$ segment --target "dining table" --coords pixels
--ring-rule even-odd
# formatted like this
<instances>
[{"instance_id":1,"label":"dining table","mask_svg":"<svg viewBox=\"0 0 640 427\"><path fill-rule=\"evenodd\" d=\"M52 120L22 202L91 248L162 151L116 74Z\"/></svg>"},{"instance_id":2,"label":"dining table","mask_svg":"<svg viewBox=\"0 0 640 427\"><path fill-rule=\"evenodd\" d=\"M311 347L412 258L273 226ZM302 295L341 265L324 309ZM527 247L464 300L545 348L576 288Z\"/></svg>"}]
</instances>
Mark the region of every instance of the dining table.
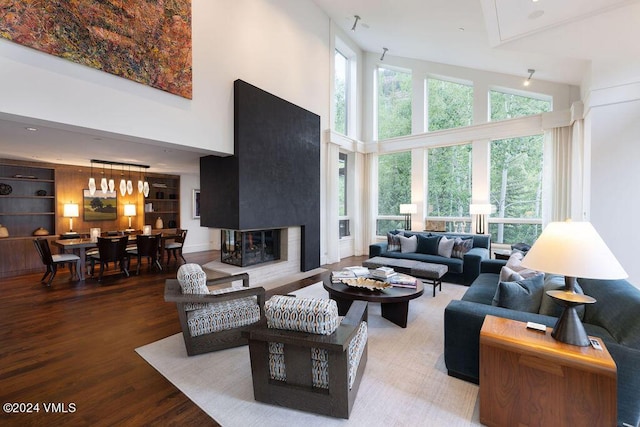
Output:
<instances>
[{"instance_id":1,"label":"dining table","mask_svg":"<svg viewBox=\"0 0 640 427\"><path fill-rule=\"evenodd\" d=\"M86 256L87 250L97 248L97 240L89 238L81 237L82 238L64 239L59 239L54 241L53 243L60 248L62 253L76 253L80 258L80 271L78 272L79 280L83 282L86 278ZM162 233L161 238L159 260L161 264L163 263L165 246L167 240L172 240L181 236L174 232L166 233ZM129 242L135 242L136 238L136 234L129 234ZM113 238L120 237L118 236L104 236Z\"/></svg>"}]
</instances>

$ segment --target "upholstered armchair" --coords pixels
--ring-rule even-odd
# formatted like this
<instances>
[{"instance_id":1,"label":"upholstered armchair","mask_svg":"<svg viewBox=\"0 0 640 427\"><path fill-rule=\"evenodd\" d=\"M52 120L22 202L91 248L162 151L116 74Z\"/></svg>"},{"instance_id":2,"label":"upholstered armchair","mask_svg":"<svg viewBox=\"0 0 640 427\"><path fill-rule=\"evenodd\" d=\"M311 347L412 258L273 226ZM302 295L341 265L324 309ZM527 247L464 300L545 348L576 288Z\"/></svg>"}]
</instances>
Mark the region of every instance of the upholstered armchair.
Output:
<instances>
[{"instance_id":1,"label":"upholstered armchair","mask_svg":"<svg viewBox=\"0 0 640 427\"><path fill-rule=\"evenodd\" d=\"M266 325L261 325L244 332L249 339L249 345L255 400L262 402L335 417L349 418L367 361L367 303L363 301L354 301L346 316L341 321L335 301L327 299L307 299L288 296L275 296L265 303Z\"/></svg>"},{"instance_id":2,"label":"upholstered armchair","mask_svg":"<svg viewBox=\"0 0 640 427\"><path fill-rule=\"evenodd\" d=\"M247 338L240 334L245 327L264 321L264 310L265 290L261 287L249 288L249 277L246 273L207 280L206 274L198 264L188 263L178 268L177 279L168 279L165 283L165 301L175 303L177 308L187 353L190 356L247 344ZM229 283L242 280L243 288L228 287L210 291L207 286Z\"/></svg>"}]
</instances>

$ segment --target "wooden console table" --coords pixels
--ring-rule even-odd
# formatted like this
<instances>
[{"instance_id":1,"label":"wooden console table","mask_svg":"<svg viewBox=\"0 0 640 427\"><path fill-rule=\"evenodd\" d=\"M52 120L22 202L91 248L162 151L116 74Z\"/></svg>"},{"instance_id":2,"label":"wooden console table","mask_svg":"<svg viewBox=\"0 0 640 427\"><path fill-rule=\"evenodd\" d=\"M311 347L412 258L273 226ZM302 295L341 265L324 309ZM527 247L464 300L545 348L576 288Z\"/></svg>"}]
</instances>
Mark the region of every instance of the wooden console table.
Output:
<instances>
[{"instance_id":1,"label":"wooden console table","mask_svg":"<svg viewBox=\"0 0 640 427\"><path fill-rule=\"evenodd\" d=\"M487 315L482 328L480 338L480 422L489 426L576 426L580 425L599 426L615 426L617 421L617 368L603 342L597 338L603 350L597 350L592 347L580 347L562 343L551 338L551 327L545 333L527 329L525 323Z\"/></svg>"}]
</instances>

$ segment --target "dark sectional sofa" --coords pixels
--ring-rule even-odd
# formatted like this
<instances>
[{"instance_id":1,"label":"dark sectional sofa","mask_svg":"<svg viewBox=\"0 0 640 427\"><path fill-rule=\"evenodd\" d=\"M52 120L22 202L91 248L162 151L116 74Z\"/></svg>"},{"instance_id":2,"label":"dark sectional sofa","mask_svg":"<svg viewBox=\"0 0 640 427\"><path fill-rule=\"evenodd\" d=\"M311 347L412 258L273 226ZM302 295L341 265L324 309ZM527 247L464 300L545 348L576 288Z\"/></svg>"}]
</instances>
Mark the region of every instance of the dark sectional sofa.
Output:
<instances>
[{"instance_id":1,"label":"dark sectional sofa","mask_svg":"<svg viewBox=\"0 0 640 427\"><path fill-rule=\"evenodd\" d=\"M625 280L610 281L578 279L579 284L587 295L594 297L598 301L585 307L583 323L588 334L602 338L617 365L618 375L618 425L637 427L640 423L640 290ZM482 263L482 272L474 281L461 300L451 301L444 312L445 338L444 356L449 375L477 383L479 378L479 346L480 332L485 316L490 315L526 322L531 321L553 327L558 318L534 313L518 311L491 305L498 285L500 269L507 261L490 260Z\"/></svg>"},{"instance_id":2,"label":"dark sectional sofa","mask_svg":"<svg viewBox=\"0 0 640 427\"><path fill-rule=\"evenodd\" d=\"M388 251L388 242L382 242L376 243L369 246L369 257L372 258L377 256L400 259L405 259L445 265L448 267L448 273L443 277L443 281L458 283L469 285L480 273L481 262L490 258L490 235L484 235L453 233L421 232L403 231L405 237L410 237L414 235L425 238L436 236L446 236L449 238L473 239L473 247L460 258L453 256L449 258L428 252L427 250L420 251L421 246L418 242L418 251L415 252L403 253L399 251Z\"/></svg>"}]
</instances>

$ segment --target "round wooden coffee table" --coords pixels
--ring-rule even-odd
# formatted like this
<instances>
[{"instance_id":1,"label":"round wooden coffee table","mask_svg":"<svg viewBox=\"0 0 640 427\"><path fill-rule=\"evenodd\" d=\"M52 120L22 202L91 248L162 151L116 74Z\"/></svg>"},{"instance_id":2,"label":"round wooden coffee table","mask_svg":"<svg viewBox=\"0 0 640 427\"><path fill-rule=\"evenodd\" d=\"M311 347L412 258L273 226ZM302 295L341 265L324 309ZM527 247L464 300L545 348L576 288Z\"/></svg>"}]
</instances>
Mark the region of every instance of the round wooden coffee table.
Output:
<instances>
[{"instance_id":1,"label":"round wooden coffee table","mask_svg":"<svg viewBox=\"0 0 640 427\"><path fill-rule=\"evenodd\" d=\"M424 293L423 281L417 279L417 288L390 287L383 290L370 290L362 288L351 287L343 283L333 283L330 277L324 279L323 284L324 288L328 291L330 298L336 301L338 307L339 315L345 315L354 300L362 300L370 302L377 302L381 304L381 313L384 318L406 329L408 313L409 301L419 297Z\"/></svg>"}]
</instances>

